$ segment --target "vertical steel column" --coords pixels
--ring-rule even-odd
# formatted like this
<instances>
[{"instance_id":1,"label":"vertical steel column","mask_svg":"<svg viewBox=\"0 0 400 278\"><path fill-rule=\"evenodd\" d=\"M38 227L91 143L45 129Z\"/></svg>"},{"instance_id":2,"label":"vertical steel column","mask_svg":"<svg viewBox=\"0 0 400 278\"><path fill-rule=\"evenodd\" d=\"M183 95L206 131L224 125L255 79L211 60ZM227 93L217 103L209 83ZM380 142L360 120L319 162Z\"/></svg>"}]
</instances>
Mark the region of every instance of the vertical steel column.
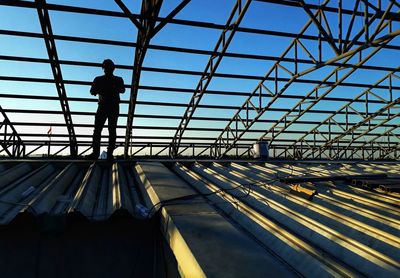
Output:
<instances>
[{"instance_id":1,"label":"vertical steel column","mask_svg":"<svg viewBox=\"0 0 400 278\"><path fill-rule=\"evenodd\" d=\"M156 20L155 20L158 16L163 0L143 0L141 10L140 28L138 28L137 41L136 39L137 45L135 50L135 54L131 87L128 115L125 139L124 154L125 158L129 157L129 146L131 137L133 121L136 105L138 91L142 66L153 31L155 26ZM117 3L121 1L116 1Z\"/></svg>"},{"instance_id":2,"label":"vertical steel column","mask_svg":"<svg viewBox=\"0 0 400 278\"><path fill-rule=\"evenodd\" d=\"M131 86L131 91L128 114L124 153L125 158L129 157L129 148L131 143L133 120L136 106L136 102L140 80L141 69L150 40L166 25L168 21L177 15L191 0L182 0L182 2L173 9L165 19L156 26L156 19L161 8L162 2L164 0L142 0L141 21L139 22L135 19L128 9L121 0L115 0L115 1L135 25L138 27L137 44L135 52L135 56L132 79Z\"/></svg>"},{"instance_id":3,"label":"vertical steel column","mask_svg":"<svg viewBox=\"0 0 400 278\"><path fill-rule=\"evenodd\" d=\"M77 155L77 142L71 115L68 102L60 65L57 53L55 41L53 35L49 14L47 9L45 0L34 0L37 6L37 10L40 23L51 67L62 110L67 127L70 145L70 153L73 158Z\"/></svg>"}]
</instances>

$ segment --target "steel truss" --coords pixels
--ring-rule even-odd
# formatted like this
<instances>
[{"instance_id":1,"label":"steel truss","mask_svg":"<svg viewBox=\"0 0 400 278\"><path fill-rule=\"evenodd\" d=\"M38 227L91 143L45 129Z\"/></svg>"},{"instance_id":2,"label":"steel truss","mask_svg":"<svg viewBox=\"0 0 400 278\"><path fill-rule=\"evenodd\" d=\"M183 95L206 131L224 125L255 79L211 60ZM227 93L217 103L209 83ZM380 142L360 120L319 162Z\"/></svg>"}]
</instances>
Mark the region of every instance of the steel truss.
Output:
<instances>
[{"instance_id":1,"label":"steel truss","mask_svg":"<svg viewBox=\"0 0 400 278\"><path fill-rule=\"evenodd\" d=\"M229 45L233 38L238 26L239 26L252 0L241 1L243 0L237 0L225 25L226 27L222 32L214 48L212 56L208 60L206 67L196 87L193 95L186 109L172 141L171 143L170 154L172 157L176 157L179 153L179 149L183 134L186 128L210 83L212 78L216 71ZM215 54L219 52L219 55Z\"/></svg>"},{"instance_id":2,"label":"steel truss","mask_svg":"<svg viewBox=\"0 0 400 278\"><path fill-rule=\"evenodd\" d=\"M61 111L52 110L0 108L3 121L0 125L2 153L11 156L28 156L45 151L47 156L57 156L69 148L71 156L86 154L90 149L90 134L75 134L75 128L93 129L93 124L72 123L72 115L93 117L95 113L84 111L70 111L69 102L86 103L96 101L89 98L67 97L65 85L90 86L90 81L67 80L62 77L61 66L100 67L99 63L58 59L56 40L71 42L134 48L135 52L133 65L119 63L116 68L132 71L132 81L125 86L131 90L129 101L122 101L122 105L128 105L128 114L120 114L128 123L117 127L119 131L125 131L125 136L117 135L117 147L124 150L125 157L142 155L180 157L185 156L202 156L220 158L227 156L251 156L252 144L258 140L267 140L270 144L270 155L278 158L305 159L400 159L399 113L399 68L365 63L380 51L400 51L400 46L390 42L400 34L396 24L400 23L399 2L392 0L386 1L354 0L352 9L344 8L344 0L326 0L320 5L308 3L304 0L293 1L263 0L236 0L226 23L222 24L176 18L177 14L189 4L191 0L182 0L167 16L159 17L163 0L143 0L140 15L129 10L121 0L114 0L122 11L110 11L46 3L45 0L25 1L12 1L4 0L0 5L37 9L42 33L8 30L0 30L1 35L45 40L48 58L20 57L0 54L0 60L6 61L50 64L53 74L53 79L13 76L0 76L0 80L11 82L31 82L56 84L58 97L16 94L12 92L0 92L0 99L15 99L60 101ZM138 28L136 42L72 36L53 34L48 11L53 11L129 19ZM259 29L239 26L253 2L295 8L310 19L298 33ZM152 44L151 39L168 24L219 31L220 35L212 50L190 48ZM292 38L291 43L280 56L232 52L228 49L236 33L263 35L275 38ZM143 66L148 49L164 52L206 56L208 59L203 71ZM217 71L224 57L240 59L276 62L264 76ZM199 80L194 88L184 88L164 87L140 84L141 72L150 72L177 75L198 76ZM213 78L224 78L235 82L239 80L259 80L255 89L249 92L208 90ZM137 95L153 92L192 94L188 104L171 101L139 101ZM17 132L18 128L24 126L45 126L66 127L67 134L53 134L54 141L50 142L46 134ZM63 123L10 121L13 114L42 115L64 115ZM205 95L245 96L246 100L240 105L218 105L201 102ZM358 70L388 73L374 83L351 82L346 80ZM171 115L139 114L135 111L138 106L184 108L184 113ZM179 120L179 125L134 125L134 119ZM337 87L363 91L356 97L334 97L329 94ZM195 116L196 109L221 110L232 112L232 117L220 116ZM135 134L136 130L152 131L173 131L173 135L152 136ZM313 86L309 92L286 93L295 84ZM222 123L225 128L197 126L188 123L205 123L210 121ZM341 103L339 109L323 109L314 107L321 103ZM277 105L283 99L298 101L293 107L284 107ZM316 79L311 73L327 70L328 74L323 79ZM262 117L267 113L277 113L281 115L278 120ZM309 120L303 116L316 114L323 120ZM333 14L337 17L337 23L334 27L329 20ZM356 22L361 20L362 26L357 26Z\"/></svg>"},{"instance_id":3,"label":"steel truss","mask_svg":"<svg viewBox=\"0 0 400 278\"><path fill-rule=\"evenodd\" d=\"M47 9L45 0L35 0L36 6L44 40L45 40L46 47L51 66L54 79L54 83L56 87L65 121L68 132L70 144L70 153L72 157L77 156L77 144L72 117L70 111L69 105L67 100L67 96L62 75L54 38L50 21L50 17Z\"/></svg>"},{"instance_id":4,"label":"steel truss","mask_svg":"<svg viewBox=\"0 0 400 278\"><path fill-rule=\"evenodd\" d=\"M170 144L163 141L154 141L148 142L151 140L163 140L167 139L170 140L171 138L160 137L156 138L152 137L144 137L138 136L133 139L143 140L147 142L132 142L132 156L143 156L166 157L169 153ZM57 156L68 147L68 141L62 140L52 141L49 145L49 141L39 140L25 140L24 143L26 147L34 147L30 151L25 153L26 156L30 156L41 150L45 150L42 156L54 157ZM181 151L180 157L194 157L201 153L202 153L204 157L213 158L210 152L204 153L205 148L209 150L209 143L201 141L202 138L192 138L197 142L193 143L182 143L180 153ZM388 157L387 149L387 145L382 144L377 144L366 147L362 149L366 160L371 153L380 153L384 159L385 158L398 159L399 155L398 149L394 144L391 150L391 157ZM270 154L276 156L277 153L288 147L291 142L286 143L288 144L273 145L270 150ZM78 155L83 155L90 151L91 147L91 142L90 141L81 141L80 144L81 150ZM244 151L248 150L252 144L250 143L240 143L236 145L234 151L240 154ZM121 135L116 143L116 148L124 149L124 137ZM349 151L358 151L360 147L356 145L349 148ZM107 141L102 141L101 146L107 147ZM190 154L185 155L188 151Z\"/></svg>"},{"instance_id":5,"label":"steel truss","mask_svg":"<svg viewBox=\"0 0 400 278\"><path fill-rule=\"evenodd\" d=\"M221 157L225 155L266 111L270 110L271 107L289 87L295 80L331 63L344 59L341 63L345 64L349 61L358 53L372 46L378 46L363 59L360 54L360 60L356 65L362 65L371 57L382 48L381 44L386 44L400 33L399 29L391 33L391 20L386 20L385 16L393 6L393 0L388 6L383 14L374 32L370 36L368 33L368 26L372 24L378 17L376 13L369 19L367 11L365 14L365 25L351 41L349 41L349 35L351 32L352 24L351 22L345 40L338 39L339 47L337 47L332 37L328 22L324 18L322 9L320 9L314 14L303 5L310 17L309 21L303 28L300 34L304 33L313 22L318 28L319 32L319 36L324 36L327 42L334 50L336 56L325 62L321 62L322 52L322 41L318 42L318 59L313 56L310 50L306 48L299 38L295 38L289 46L284 52L281 57L288 55L289 51L293 50L295 61L300 48L308 54L313 61L315 61L315 65L299 73L296 61L291 65L291 69L278 62L269 70L264 79L256 88L249 97L235 114L226 127L210 148L214 148L214 156ZM344 68L340 65L333 70L327 77L310 92L279 120L275 122L272 126L259 140L268 140L270 144L289 127L327 95L337 86L343 82L350 75L357 70L357 67L350 69L341 79L338 72ZM363 33L366 34L366 39L365 44L354 49L350 49ZM283 74L291 76L288 82L284 85L280 87L278 78ZM270 99L266 105L262 105L266 98L261 95L264 91L270 94ZM383 35L378 39L374 38L379 34L386 30L387 34ZM333 77L335 81L327 86L325 83ZM267 82L270 76L275 78L275 82ZM256 115L251 117L250 113L251 109ZM322 6L326 5L330 1L325 1ZM355 10L359 7L356 1ZM323 21L326 25L326 31L323 26ZM342 28L341 23L339 20L339 28ZM310 97L314 97L314 100L309 100ZM339 11L340 9L341 1L339 1ZM240 133L240 129L245 130ZM367 2L364 6L368 7ZM340 37L341 31L338 32Z\"/></svg>"},{"instance_id":6,"label":"steel truss","mask_svg":"<svg viewBox=\"0 0 400 278\"><path fill-rule=\"evenodd\" d=\"M131 141L133 120L135 112L137 96L139 88L140 77L142 69L142 65L151 39L153 37L166 25L166 21L159 23L156 27L156 22L150 19L157 18L162 4L162 0L143 0L142 3L140 24L138 23L127 7L123 3L121 0L114 0L121 8L124 12L138 28L137 41L136 39L135 57L132 78L130 99L125 140L124 154L126 158L129 156L129 146ZM165 19L171 19L181 11L191 0L183 0Z\"/></svg>"},{"instance_id":7,"label":"steel truss","mask_svg":"<svg viewBox=\"0 0 400 278\"><path fill-rule=\"evenodd\" d=\"M130 141L137 96L142 66L155 25L155 21L148 21L145 17L157 17L162 4L162 0L142 0L141 16L145 19L141 19L140 23L137 23L136 19L134 19L128 8L123 3L121 0L115 0L115 1L138 28L137 38L136 42L134 61L131 88L128 117L125 139L125 147L124 151L126 158L128 155Z\"/></svg>"},{"instance_id":8,"label":"steel truss","mask_svg":"<svg viewBox=\"0 0 400 278\"><path fill-rule=\"evenodd\" d=\"M393 97L393 90L389 89L388 98L385 98L374 92L376 86L386 81L392 82L392 78L400 78L393 72L391 72L355 98L324 120L308 133L304 135L293 143L292 147L300 142L303 143L305 138L311 135L315 138L317 134L323 136L326 141L324 144L317 147L309 146L303 150L309 153L296 153L295 156L306 157L314 157L320 157L327 149L329 152L328 157L332 159L338 159L347 156L347 148L353 144L358 139L367 134L374 135L370 133L375 129L396 118L400 114L398 113L391 114L380 118L383 112L389 112L399 103L400 99ZM381 104L385 105L373 113L370 110L369 98L374 97L381 100ZM347 147L336 151L332 146L348 135L352 136L349 140L343 142L347 143ZM365 109L364 113L360 113L352 106L356 101L361 99L364 101ZM349 111L354 111L361 120L357 123L349 123ZM382 134L369 141L365 144L370 144L383 135L389 135L391 131L395 130L399 125L395 125L389 129L389 132ZM336 119L341 112L345 112L346 123L339 123ZM332 129L336 127L342 131L336 136L332 138ZM328 125L328 132L326 137L326 132L322 132L319 128L324 125ZM360 131L360 127L366 127L364 131ZM356 153L351 153L350 156L351 157ZM288 147L284 152L288 151Z\"/></svg>"},{"instance_id":9,"label":"steel truss","mask_svg":"<svg viewBox=\"0 0 400 278\"><path fill-rule=\"evenodd\" d=\"M0 144L1 148L0 153L5 152L8 156L13 157L21 157L25 156L25 145L20 136L16 130L14 126L9 119L6 113L0 105L0 114L2 117L2 121L0 124L0 131L2 135L1 137Z\"/></svg>"}]
</instances>

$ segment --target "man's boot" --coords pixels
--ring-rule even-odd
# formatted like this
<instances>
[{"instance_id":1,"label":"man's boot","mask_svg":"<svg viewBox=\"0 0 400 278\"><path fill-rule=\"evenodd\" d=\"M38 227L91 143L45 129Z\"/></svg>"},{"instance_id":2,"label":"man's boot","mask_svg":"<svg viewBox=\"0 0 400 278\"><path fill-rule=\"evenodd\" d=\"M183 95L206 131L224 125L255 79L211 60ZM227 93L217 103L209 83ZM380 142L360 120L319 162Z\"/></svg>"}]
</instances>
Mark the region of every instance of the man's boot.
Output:
<instances>
[{"instance_id":1,"label":"man's boot","mask_svg":"<svg viewBox=\"0 0 400 278\"><path fill-rule=\"evenodd\" d=\"M100 129L97 127L95 127L93 135L92 152L90 155L85 156L85 159L90 160L96 160L99 158L100 152L101 133L101 129Z\"/></svg>"},{"instance_id":2,"label":"man's boot","mask_svg":"<svg viewBox=\"0 0 400 278\"><path fill-rule=\"evenodd\" d=\"M85 159L88 160L97 160L99 158L99 154L94 152L93 152L90 154L85 156Z\"/></svg>"}]
</instances>

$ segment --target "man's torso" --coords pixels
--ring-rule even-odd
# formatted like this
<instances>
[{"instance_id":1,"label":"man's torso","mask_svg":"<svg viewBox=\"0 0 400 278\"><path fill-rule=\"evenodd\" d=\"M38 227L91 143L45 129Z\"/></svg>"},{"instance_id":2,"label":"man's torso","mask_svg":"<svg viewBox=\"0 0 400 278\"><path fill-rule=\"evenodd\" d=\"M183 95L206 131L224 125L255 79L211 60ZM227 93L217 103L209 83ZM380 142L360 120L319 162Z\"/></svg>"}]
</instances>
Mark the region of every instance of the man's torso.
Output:
<instances>
[{"instance_id":1,"label":"man's torso","mask_svg":"<svg viewBox=\"0 0 400 278\"><path fill-rule=\"evenodd\" d=\"M93 82L91 91L94 92L99 95L99 103L102 104L108 103L109 104L115 103L119 103L120 98L119 96L119 92L121 89L121 85L123 88L123 81L121 77L115 76L114 75L110 76L103 75L95 78Z\"/></svg>"}]
</instances>

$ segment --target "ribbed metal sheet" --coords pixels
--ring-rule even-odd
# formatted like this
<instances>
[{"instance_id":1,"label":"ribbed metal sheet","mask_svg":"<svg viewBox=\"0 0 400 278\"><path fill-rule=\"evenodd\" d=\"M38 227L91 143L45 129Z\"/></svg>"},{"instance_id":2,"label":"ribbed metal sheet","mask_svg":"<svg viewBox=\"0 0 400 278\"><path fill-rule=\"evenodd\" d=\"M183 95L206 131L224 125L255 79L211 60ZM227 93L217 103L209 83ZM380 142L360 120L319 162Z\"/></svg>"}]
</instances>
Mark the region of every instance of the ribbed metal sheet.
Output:
<instances>
[{"instance_id":1,"label":"ribbed metal sheet","mask_svg":"<svg viewBox=\"0 0 400 278\"><path fill-rule=\"evenodd\" d=\"M291 193L288 185L278 182L279 178L291 176L318 176L384 173L396 178L400 178L400 165L396 163L369 164L365 163L298 163L200 162L177 162L172 161L164 164L176 175L185 181L189 187L206 196L207 201L240 230L252 238L280 261L284 261L295 273L307 276L339 275L343 276L362 275L372 276L383 275L400 275L400 194L395 192L385 192L378 188L370 190L354 186L347 182L328 182L302 183L303 187L317 190L318 194L310 201ZM135 206L143 203L134 163L122 162L111 164L79 162L28 162L7 161L0 163L0 223L7 224L19 213L26 210L35 213L63 214L76 211L93 220L104 220L117 210L123 208L135 216Z\"/></svg>"},{"instance_id":2,"label":"ribbed metal sheet","mask_svg":"<svg viewBox=\"0 0 400 278\"><path fill-rule=\"evenodd\" d=\"M134 206L140 202L134 182L133 173L128 165L96 163L91 164L87 162L66 163L60 162L24 162L18 163L6 162L1 165L3 170L0 174L0 224L8 224L19 212L28 211L34 214L42 214L46 213L52 215L64 214L72 212L79 212L91 220L104 220L111 216L115 211L122 208L134 215Z\"/></svg>"}]
</instances>

